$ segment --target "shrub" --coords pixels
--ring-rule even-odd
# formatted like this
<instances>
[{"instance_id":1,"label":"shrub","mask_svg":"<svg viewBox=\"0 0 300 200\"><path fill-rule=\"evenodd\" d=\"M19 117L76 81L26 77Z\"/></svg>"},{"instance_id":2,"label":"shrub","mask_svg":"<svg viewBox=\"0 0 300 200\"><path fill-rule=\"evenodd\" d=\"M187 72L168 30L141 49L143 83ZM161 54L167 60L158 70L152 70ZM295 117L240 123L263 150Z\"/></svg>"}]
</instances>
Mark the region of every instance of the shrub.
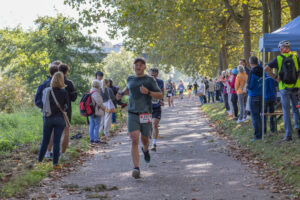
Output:
<instances>
[{"instance_id":1,"label":"shrub","mask_svg":"<svg viewBox=\"0 0 300 200\"><path fill-rule=\"evenodd\" d=\"M23 87L21 79L14 78L10 79L5 77L0 78L0 112L9 112L9 113L13 112L16 108L20 108L24 103L28 103L28 96L24 86Z\"/></svg>"}]
</instances>

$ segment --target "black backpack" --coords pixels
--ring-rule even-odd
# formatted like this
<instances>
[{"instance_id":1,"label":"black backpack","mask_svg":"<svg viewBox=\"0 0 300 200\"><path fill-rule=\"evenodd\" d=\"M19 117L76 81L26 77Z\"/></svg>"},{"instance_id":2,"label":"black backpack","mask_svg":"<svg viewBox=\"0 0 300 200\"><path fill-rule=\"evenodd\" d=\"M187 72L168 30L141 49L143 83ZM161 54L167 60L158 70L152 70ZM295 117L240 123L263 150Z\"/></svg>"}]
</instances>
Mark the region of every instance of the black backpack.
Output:
<instances>
[{"instance_id":1,"label":"black backpack","mask_svg":"<svg viewBox=\"0 0 300 200\"><path fill-rule=\"evenodd\" d=\"M298 72L295 65L293 58L293 55L286 57L282 55L279 55L283 57L281 69L279 75L281 81L286 84L296 84L298 77Z\"/></svg>"}]
</instances>

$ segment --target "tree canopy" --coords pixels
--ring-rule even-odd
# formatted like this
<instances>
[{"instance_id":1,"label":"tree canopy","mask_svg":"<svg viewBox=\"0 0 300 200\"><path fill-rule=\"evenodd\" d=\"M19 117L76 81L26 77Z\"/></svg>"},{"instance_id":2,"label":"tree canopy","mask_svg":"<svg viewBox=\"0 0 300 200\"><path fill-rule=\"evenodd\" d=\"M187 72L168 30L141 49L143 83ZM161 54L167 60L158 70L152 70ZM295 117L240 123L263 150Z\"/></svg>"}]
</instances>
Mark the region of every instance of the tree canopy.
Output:
<instances>
[{"instance_id":1,"label":"tree canopy","mask_svg":"<svg viewBox=\"0 0 300 200\"><path fill-rule=\"evenodd\" d=\"M172 65L181 70L181 69L188 75L194 75L196 71L203 75L215 75L219 71L236 66L239 59L244 58L247 60L251 54L255 54L258 47L258 40L263 31L263 27L266 23L263 19L268 19L267 27L276 26L272 24L272 18L263 16L274 16L273 23L279 20L274 17L280 15L280 23L289 21L291 17L290 13L293 8L299 4L292 0L275 0L279 3L279 7L273 6L274 1L254 0L205 0L201 1L191 0L146 0L142 1L130 0L92 0L88 1L80 0L65 0L65 3L71 6L79 11L81 17L80 22L86 26L88 26L105 20L110 26L109 34L114 38L120 31L126 38L124 42L127 49L134 50L137 54L147 53L150 62L162 65L167 72ZM263 8L269 12L264 12Z\"/></svg>"}]
</instances>

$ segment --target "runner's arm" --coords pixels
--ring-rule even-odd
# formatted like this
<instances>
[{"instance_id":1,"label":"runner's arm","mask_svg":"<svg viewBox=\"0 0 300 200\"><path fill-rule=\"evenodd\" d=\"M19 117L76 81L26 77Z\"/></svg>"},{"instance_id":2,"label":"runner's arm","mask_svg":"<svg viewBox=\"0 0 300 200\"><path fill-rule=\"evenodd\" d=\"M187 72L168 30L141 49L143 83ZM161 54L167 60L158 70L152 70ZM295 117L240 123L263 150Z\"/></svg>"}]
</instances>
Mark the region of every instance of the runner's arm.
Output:
<instances>
[{"instance_id":1,"label":"runner's arm","mask_svg":"<svg viewBox=\"0 0 300 200\"><path fill-rule=\"evenodd\" d=\"M163 99L163 93L160 91L157 92L151 91L142 85L140 89L141 93L144 94L148 95L156 99Z\"/></svg>"},{"instance_id":2,"label":"runner's arm","mask_svg":"<svg viewBox=\"0 0 300 200\"><path fill-rule=\"evenodd\" d=\"M127 86L126 88L124 88L122 92L118 92L116 96L117 101L118 100L121 100L124 95L128 95L129 94L129 90Z\"/></svg>"}]
</instances>

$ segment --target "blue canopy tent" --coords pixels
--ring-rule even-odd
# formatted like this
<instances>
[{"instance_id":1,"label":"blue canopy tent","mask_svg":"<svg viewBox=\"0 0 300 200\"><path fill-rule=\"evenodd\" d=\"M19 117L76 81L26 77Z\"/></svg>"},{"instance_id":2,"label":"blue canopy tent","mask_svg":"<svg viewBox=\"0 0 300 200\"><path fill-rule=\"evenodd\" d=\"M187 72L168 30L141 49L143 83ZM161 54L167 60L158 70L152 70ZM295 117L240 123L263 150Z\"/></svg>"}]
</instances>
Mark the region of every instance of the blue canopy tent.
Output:
<instances>
[{"instance_id":1,"label":"blue canopy tent","mask_svg":"<svg viewBox=\"0 0 300 200\"><path fill-rule=\"evenodd\" d=\"M259 52L262 52L263 66L265 66L265 52L279 52L280 50L278 47L279 42L283 40L287 40L290 42L291 46L291 51L296 51L300 52L300 16L299 16L293 20L277 30L271 33L265 33L261 39L260 37L259 44ZM264 116L264 93L266 92L263 92L262 102L262 116ZM265 90L265 76L263 76L263 91ZM264 123L264 117L262 117L262 130L264 130ZM263 135L262 136L264 140L264 131L263 132L262 131ZM265 72L263 69L263 74L265 74Z\"/></svg>"},{"instance_id":2,"label":"blue canopy tent","mask_svg":"<svg viewBox=\"0 0 300 200\"><path fill-rule=\"evenodd\" d=\"M283 40L287 40L290 41L291 45L291 50L294 51L300 51L300 16L299 16L287 24L275 31L271 33L265 33L261 39L260 37L259 44L259 51L263 53L263 49L265 49L265 52L279 52L278 43Z\"/></svg>"}]
</instances>

